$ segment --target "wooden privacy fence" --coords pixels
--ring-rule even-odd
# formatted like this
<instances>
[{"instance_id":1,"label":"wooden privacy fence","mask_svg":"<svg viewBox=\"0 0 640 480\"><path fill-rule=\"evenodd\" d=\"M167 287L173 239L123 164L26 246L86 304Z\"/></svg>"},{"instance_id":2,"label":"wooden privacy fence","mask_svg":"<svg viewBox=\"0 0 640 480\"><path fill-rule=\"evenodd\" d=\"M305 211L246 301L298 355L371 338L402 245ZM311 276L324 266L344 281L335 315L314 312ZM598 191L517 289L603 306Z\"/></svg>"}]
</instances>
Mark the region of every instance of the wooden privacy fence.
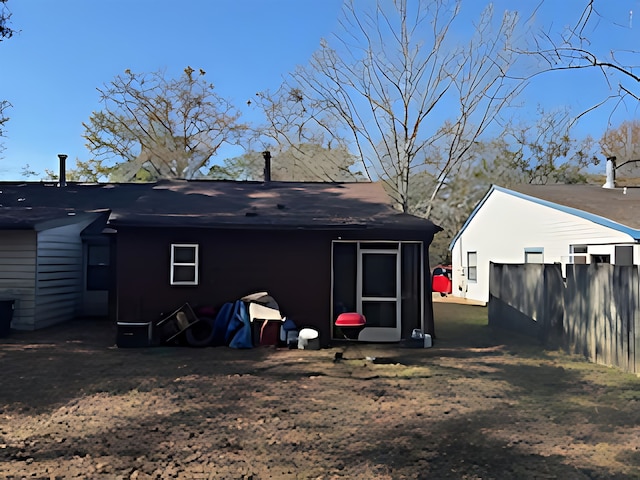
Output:
<instances>
[{"instance_id":1,"label":"wooden privacy fence","mask_svg":"<svg viewBox=\"0 0 640 480\"><path fill-rule=\"evenodd\" d=\"M560 267L555 265L529 264L496 264L492 263L490 269L489 300L488 307L489 325L517 331L523 334L539 338L542 342L547 343L562 335L562 320L564 315L562 297L564 287Z\"/></svg>"},{"instance_id":2,"label":"wooden privacy fence","mask_svg":"<svg viewBox=\"0 0 640 480\"><path fill-rule=\"evenodd\" d=\"M567 284L564 294L565 311L564 330L568 349L574 353L582 354L595 363L619 367L628 372L640 373L640 320L639 301L640 295L638 266L617 266L606 264L592 264L588 265L567 265Z\"/></svg>"},{"instance_id":3,"label":"wooden privacy fence","mask_svg":"<svg viewBox=\"0 0 640 480\"><path fill-rule=\"evenodd\" d=\"M491 264L488 308L489 324L535 337L547 345L560 344L570 352L584 355L590 361L600 364L618 367L628 372L640 373L640 276L638 266L618 266L607 264L566 265L566 279L563 279L560 265L520 264Z\"/></svg>"}]
</instances>

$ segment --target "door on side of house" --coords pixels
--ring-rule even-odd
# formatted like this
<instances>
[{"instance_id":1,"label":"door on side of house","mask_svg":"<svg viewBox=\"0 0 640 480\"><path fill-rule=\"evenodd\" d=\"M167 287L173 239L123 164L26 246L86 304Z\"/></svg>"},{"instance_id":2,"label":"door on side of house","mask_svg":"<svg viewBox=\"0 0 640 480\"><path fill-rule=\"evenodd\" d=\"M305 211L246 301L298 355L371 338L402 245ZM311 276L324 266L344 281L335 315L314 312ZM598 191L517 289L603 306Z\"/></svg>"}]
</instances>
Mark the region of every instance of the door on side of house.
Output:
<instances>
[{"instance_id":1,"label":"door on side of house","mask_svg":"<svg viewBox=\"0 0 640 480\"><path fill-rule=\"evenodd\" d=\"M107 316L109 309L109 287L111 267L110 250L110 245L105 239L94 240L86 241L84 245L84 263L85 267L82 312L82 316Z\"/></svg>"},{"instance_id":2,"label":"door on side of house","mask_svg":"<svg viewBox=\"0 0 640 480\"><path fill-rule=\"evenodd\" d=\"M358 258L359 262L357 287L358 297L358 308L367 320L367 325L359 335L359 340L366 341L399 341L401 336L400 257L397 244L390 244L388 248L370 248L365 245L360 247Z\"/></svg>"},{"instance_id":3,"label":"door on side of house","mask_svg":"<svg viewBox=\"0 0 640 480\"><path fill-rule=\"evenodd\" d=\"M341 312L360 312L366 317L366 326L360 333L357 340L375 342L398 342L401 338L403 321L408 321L418 328L422 326L423 300L421 293L422 283L420 279L422 274L421 261L421 244L406 242L361 242L335 241L333 245L333 275L332 282L333 322ZM340 338L340 333L334 328L334 338Z\"/></svg>"}]
</instances>

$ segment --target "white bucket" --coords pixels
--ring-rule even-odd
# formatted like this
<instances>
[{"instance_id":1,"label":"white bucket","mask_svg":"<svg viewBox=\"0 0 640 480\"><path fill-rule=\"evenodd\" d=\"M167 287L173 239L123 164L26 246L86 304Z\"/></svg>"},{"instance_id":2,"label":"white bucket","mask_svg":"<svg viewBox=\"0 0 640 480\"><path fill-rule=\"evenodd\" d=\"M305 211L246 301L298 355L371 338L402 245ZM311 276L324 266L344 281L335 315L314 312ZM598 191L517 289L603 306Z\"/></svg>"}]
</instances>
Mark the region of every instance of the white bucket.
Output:
<instances>
[{"instance_id":1,"label":"white bucket","mask_svg":"<svg viewBox=\"0 0 640 480\"><path fill-rule=\"evenodd\" d=\"M298 349L311 349L315 350L319 349L319 333L317 330L310 328L302 328L298 333Z\"/></svg>"}]
</instances>

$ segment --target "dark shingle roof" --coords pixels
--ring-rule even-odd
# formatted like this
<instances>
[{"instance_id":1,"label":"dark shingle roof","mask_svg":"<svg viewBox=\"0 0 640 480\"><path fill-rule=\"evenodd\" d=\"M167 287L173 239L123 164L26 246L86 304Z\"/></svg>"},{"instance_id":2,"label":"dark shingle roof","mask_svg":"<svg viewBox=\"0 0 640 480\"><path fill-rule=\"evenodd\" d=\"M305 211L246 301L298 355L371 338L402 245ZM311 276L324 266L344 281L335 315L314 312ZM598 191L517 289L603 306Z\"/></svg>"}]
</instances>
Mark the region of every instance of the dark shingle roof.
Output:
<instances>
[{"instance_id":1,"label":"dark shingle roof","mask_svg":"<svg viewBox=\"0 0 640 480\"><path fill-rule=\"evenodd\" d=\"M0 227L8 228L37 223L56 215L66 215L70 212L92 212L107 209L111 211L110 223L115 226L133 225L156 226L191 226L273 228L323 228L342 227L357 228L384 227L439 230L430 221L398 212L392 206L381 184L363 182L353 183L245 182L219 181L165 181L146 184L69 184L64 187L43 183L0 183Z\"/></svg>"}]
</instances>

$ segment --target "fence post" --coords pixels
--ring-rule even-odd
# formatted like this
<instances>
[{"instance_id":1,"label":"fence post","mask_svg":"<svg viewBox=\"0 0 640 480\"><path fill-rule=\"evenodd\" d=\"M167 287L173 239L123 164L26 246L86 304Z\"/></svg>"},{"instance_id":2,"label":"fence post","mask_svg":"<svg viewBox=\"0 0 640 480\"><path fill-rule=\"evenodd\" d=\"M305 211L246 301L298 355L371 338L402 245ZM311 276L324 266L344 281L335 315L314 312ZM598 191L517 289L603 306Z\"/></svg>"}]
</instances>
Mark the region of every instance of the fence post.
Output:
<instances>
[{"instance_id":1,"label":"fence post","mask_svg":"<svg viewBox=\"0 0 640 480\"><path fill-rule=\"evenodd\" d=\"M629 321L629 360L630 366L629 371L633 373L640 374L640 313L639 309L640 305L640 277L639 266L634 266L632 272L632 290Z\"/></svg>"}]
</instances>

